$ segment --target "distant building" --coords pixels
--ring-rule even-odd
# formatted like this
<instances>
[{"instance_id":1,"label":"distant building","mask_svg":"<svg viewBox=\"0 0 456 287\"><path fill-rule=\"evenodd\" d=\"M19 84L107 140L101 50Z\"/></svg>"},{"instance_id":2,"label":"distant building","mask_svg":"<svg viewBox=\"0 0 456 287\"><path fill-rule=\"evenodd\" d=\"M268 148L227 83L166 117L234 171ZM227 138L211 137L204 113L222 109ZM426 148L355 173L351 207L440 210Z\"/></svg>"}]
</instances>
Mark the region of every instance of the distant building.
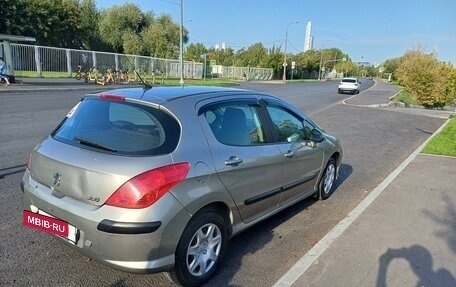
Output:
<instances>
[{"instance_id":1,"label":"distant building","mask_svg":"<svg viewBox=\"0 0 456 287\"><path fill-rule=\"evenodd\" d=\"M312 29L311 21L309 21L306 26L305 42L304 45L304 52L308 51L313 49L313 43L314 39L313 38L311 29Z\"/></svg>"},{"instance_id":2,"label":"distant building","mask_svg":"<svg viewBox=\"0 0 456 287\"><path fill-rule=\"evenodd\" d=\"M225 51L227 47L226 43L223 43L219 44L215 44L215 49L216 51L221 50Z\"/></svg>"}]
</instances>

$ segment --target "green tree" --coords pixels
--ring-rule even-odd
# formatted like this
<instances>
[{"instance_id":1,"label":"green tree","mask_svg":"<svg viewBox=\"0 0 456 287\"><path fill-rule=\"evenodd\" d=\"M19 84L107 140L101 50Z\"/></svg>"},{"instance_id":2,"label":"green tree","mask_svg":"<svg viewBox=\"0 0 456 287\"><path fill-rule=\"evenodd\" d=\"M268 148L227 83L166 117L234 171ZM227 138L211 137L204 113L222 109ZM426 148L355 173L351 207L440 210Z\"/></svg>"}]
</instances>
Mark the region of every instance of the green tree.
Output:
<instances>
[{"instance_id":1,"label":"green tree","mask_svg":"<svg viewBox=\"0 0 456 287\"><path fill-rule=\"evenodd\" d=\"M298 66L300 67L307 72L311 72L318 71L320 67L321 55L321 51L317 50L309 50L305 52L298 54Z\"/></svg>"},{"instance_id":2,"label":"green tree","mask_svg":"<svg viewBox=\"0 0 456 287\"><path fill-rule=\"evenodd\" d=\"M216 60L217 65L229 66L233 66L235 57L234 51L232 48L220 49L215 49L213 48L208 50L207 55L208 53L208 60Z\"/></svg>"},{"instance_id":3,"label":"green tree","mask_svg":"<svg viewBox=\"0 0 456 287\"><path fill-rule=\"evenodd\" d=\"M101 14L96 8L95 0L80 0L81 13L80 22L83 39L83 49L89 50L106 51L110 51L109 45L103 42L101 38L99 27L99 21Z\"/></svg>"},{"instance_id":4,"label":"green tree","mask_svg":"<svg viewBox=\"0 0 456 287\"><path fill-rule=\"evenodd\" d=\"M127 54L137 55L141 55L143 47L141 41L142 43L141 37L137 34L132 31L125 31L125 32L122 36L122 44L123 52Z\"/></svg>"},{"instance_id":5,"label":"green tree","mask_svg":"<svg viewBox=\"0 0 456 287\"><path fill-rule=\"evenodd\" d=\"M144 44L144 49L145 55L152 55L161 58L177 58L180 51L179 47L180 41L180 26L172 21L170 14L162 14L152 24L141 32L141 36ZM185 28L183 31L183 43L188 42L188 33Z\"/></svg>"},{"instance_id":6,"label":"green tree","mask_svg":"<svg viewBox=\"0 0 456 287\"><path fill-rule=\"evenodd\" d=\"M80 23L81 9L78 0L50 0L46 1L40 0L17 0L19 1L3 0L1 9L2 19L1 32L6 34L21 35L35 37L37 45L62 47L71 48L80 48L83 43L83 33Z\"/></svg>"},{"instance_id":7,"label":"green tree","mask_svg":"<svg viewBox=\"0 0 456 287\"><path fill-rule=\"evenodd\" d=\"M261 62L261 67L266 68L270 68L274 69L274 73L275 73L281 70L283 66L282 67L283 61L283 53L280 49L280 47L274 46L272 48L268 49L267 53Z\"/></svg>"},{"instance_id":8,"label":"green tree","mask_svg":"<svg viewBox=\"0 0 456 287\"><path fill-rule=\"evenodd\" d=\"M393 79L397 79L396 75L396 71L403 59L402 57L396 57L398 58L394 58L386 60L381 66L384 74L391 74L393 75Z\"/></svg>"},{"instance_id":9,"label":"green tree","mask_svg":"<svg viewBox=\"0 0 456 287\"><path fill-rule=\"evenodd\" d=\"M246 66L255 67L261 67L265 64L261 62L263 62L267 55L267 50L262 43L256 43L245 49L243 48L237 51L236 56L236 64L237 66L241 66L248 67Z\"/></svg>"},{"instance_id":10,"label":"green tree","mask_svg":"<svg viewBox=\"0 0 456 287\"><path fill-rule=\"evenodd\" d=\"M195 43L197 44L192 43L186 47L186 49L184 53L184 59L188 61L196 61L196 62L200 61L204 61L205 60L201 58L202 55L207 53L208 51L204 45L205 44L199 43Z\"/></svg>"},{"instance_id":11,"label":"green tree","mask_svg":"<svg viewBox=\"0 0 456 287\"><path fill-rule=\"evenodd\" d=\"M128 3L129 4L116 5L101 12L101 19L99 23L99 30L101 39L110 46L113 51L121 53L124 52L123 39L131 39L131 34L139 34L145 25L145 18L141 10L136 4ZM128 35L124 37L125 33Z\"/></svg>"},{"instance_id":12,"label":"green tree","mask_svg":"<svg viewBox=\"0 0 456 287\"><path fill-rule=\"evenodd\" d=\"M23 0L2 0L0 12L0 18L2 22L0 26L0 34L15 35L34 36L36 35L26 34L27 27L29 27L30 23L29 21L30 17L30 12L27 8L27 1Z\"/></svg>"}]
</instances>

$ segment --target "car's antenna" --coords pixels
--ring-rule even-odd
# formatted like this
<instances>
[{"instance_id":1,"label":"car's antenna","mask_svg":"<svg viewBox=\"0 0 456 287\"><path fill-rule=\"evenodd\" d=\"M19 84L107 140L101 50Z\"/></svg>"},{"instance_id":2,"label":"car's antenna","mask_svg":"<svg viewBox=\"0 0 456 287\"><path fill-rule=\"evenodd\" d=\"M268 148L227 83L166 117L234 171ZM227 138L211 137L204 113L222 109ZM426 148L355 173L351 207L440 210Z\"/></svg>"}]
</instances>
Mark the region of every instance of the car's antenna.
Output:
<instances>
[{"instance_id":1,"label":"car's antenna","mask_svg":"<svg viewBox=\"0 0 456 287\"><path fill-rule=\"evenodd\" d=\"M123 54L126 58L128 62L133 69L134 72L137 77L139 78L144 90L144 92L152 88L152 85L149 84L144 81L141 76L139 72L137 72L135 67L131 62L126 54Z\"/></svg>"}]
</instances>

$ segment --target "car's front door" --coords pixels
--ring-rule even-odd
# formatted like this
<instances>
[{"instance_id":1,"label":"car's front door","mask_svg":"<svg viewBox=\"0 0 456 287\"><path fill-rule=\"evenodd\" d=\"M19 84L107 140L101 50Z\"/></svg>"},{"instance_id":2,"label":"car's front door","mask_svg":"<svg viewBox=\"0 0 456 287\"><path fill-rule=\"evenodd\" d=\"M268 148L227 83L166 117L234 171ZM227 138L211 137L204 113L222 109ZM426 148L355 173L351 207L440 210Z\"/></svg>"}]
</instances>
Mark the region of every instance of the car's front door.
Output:
<instances>
[{"instance_id":1,"label":"car's front door","mask_svg":"<svg viewBox=\"0 0 456 287\"><path fill-rule=\"evenodd\" d=\"M280 205L284 205L300 197L306 196L315 191L316 182L321 169L323 157L323 151L319 143L311 141L311 134L314 127L305 119L281 106L273 104L268 104L267 109L272 121L274 127L276 144L281 153L284 164L284 178L283 193Z\"/></svg>"}]
</instances>

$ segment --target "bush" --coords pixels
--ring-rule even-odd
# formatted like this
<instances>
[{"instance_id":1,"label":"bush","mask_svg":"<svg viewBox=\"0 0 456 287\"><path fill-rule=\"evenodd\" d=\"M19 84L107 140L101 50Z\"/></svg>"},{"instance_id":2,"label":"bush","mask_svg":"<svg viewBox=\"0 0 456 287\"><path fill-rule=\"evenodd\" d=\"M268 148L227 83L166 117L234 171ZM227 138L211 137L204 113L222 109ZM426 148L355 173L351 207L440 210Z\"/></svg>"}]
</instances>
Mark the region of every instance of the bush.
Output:
<instances>
[{"instance_id":1,"label":"bush","mask_svg":"<svg viewBox=\"0 0 456 287\"><path fill-rule=\"evenodd\" d=\"M446 76L445 87L444 96L446 105L452 105L456 104L456 69L450 64L444 64L444 72Z\"/></svg>"},{"instance_id":2,"label":"bush","mask_svg":"<svg viewBox=\"0 0 456 287\"><path fill-rule=\"evenodd\" d=\"M400 84L404 86L406 90L410 92L411 97L417 102L427 107L440 107L451 104L456 97L456 69L450 65L438 61L433 54L425 54L418 50L414 50L406 53L402 58L402 60L396 71L397 77Z\"/></svg>"}]
</instances>

